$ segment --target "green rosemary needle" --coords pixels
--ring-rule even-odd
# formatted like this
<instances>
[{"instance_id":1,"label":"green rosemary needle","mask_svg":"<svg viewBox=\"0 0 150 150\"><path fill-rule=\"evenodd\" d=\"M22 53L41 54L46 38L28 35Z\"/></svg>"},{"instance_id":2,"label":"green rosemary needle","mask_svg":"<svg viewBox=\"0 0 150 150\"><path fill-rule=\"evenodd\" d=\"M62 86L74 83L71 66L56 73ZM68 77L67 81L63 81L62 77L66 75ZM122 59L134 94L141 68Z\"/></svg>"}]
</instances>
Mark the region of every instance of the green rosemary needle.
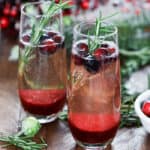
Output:
<instances>
[{"instance_id":1,"label":"green rosemary needle","mask_svg":"<svg viewBox=\"0 0 150 150\"><path fill-rule=\"evenodd\" d=\"M104 39L103 38L103 34L111 33L111 29L112 27L111 25L107 26L102 26L103 21L116 15L117 14L119 13L115 13L111 15L107 16L103 18L102 17L101 11L98 19L97 17L94 28L94 36L93 33L91 39L90 36L90 31L88 31L88 38L89 36L88 41L88 45L90 53L92 54L96 48L97 49L99 47Z\"/></svg>"}]
</instances>

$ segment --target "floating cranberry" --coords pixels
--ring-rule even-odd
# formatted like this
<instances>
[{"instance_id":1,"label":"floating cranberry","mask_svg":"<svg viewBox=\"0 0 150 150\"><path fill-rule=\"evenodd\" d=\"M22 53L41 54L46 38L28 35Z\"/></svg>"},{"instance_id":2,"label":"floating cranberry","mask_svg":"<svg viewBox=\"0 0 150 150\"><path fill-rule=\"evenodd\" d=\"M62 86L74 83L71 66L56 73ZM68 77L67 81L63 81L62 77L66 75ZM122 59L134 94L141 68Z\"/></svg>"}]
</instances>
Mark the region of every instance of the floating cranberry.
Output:
<instances>
[{"instance_id":1,"label":"floating cranberry","mask_svg":"<svg viewBox=\"0 0 150 150\"><path fill-rule=\"evenodd\" d=\"M22 38L24 42L29 42L30 40L30 35L24 35Z\"/></svg>"},{"instance_id":2,"label":"floating cranberry","mask_svg":"<svg viewBox=\"0 0 150 150\"><path fill-rule=\"evenodd\" d=\"M3 17L1 18L0 19L0 27L3 28L7 28L9 26L9 22L8 18L4 17Z\"/></svg>"},{"instance_id":3,"label":"floating cranberry","mask_svg":"<svg viewBox=\"0 0 150 150\"><path fill-rule=\"evenodd\" d=\"M110 46L108 44L104 43L100 45L102 46L100 47L108 48Z\"/></svg>"},{"instance_id":4,"label":"floating cranberry","mask_svg":"<svg viewBox=\"0 0 150 150\"><path fill-rule=\"evenodd\" d=\"M53 38L53 40L57 43L61 43L62 41L62 37L58 35L55 35Z\"/></svg>"},{"instance_id":5,"label":"floating cranberry","mask_svg":"<svg viewBox=\"0 0 150 150\"><path fill-rule=\"evenodd\" d=\"M115 48L108 48L108 54L110 55L114 53L115 52Z\"/></svg>"},{"instance_id":6,"label":"floating cranberry","mask_svg":"<svg viewBox=\"0 0 150 150\"><path fill-rule=\"evenodd\" d=\"M53 40L49 39L45 39L47 40L42 41L41 45L42 43L42 45L40 49L40 51L44 54L51 54L55 52L56 50L56 44Z\"/></svg>"},{"instance_id":7,"label":"floating cranberry","mask_svg":"<svg viewBox=\"0 0 150 150\"><path fill-rule=\"evenodd\" d=\"M80 56L85 56L83 57L87 56L88 52L88 45L85 43L81 43L77 44L77 51Z\"/></svg>"},{"instance_id":8,"label":"floating cranberry","mask_svg":"<svg viewBox=\"0 0 150 150\"><path fill-rule=\"evenodd\" d=\"M17 7L16 8L15 6L11 9L10 14L12 17L16 17L17 15L17 10L18 12Z\"/></svg>"},{"instance_id":9,"label":"floating cranberry","mask_svg":"<svg viewBox=\"0 0 150 150\"><path fill-rule=\"evenodd\" d=\"M90 55L86 57L84 61L84 65L87 71L91 73L97 73L99 71L100 65L100 61L98 61L91 55Z\"/></svg>"},{"instance_id":10,"label":"floating cranberry","mask_svg":"<svg viewBox=\"0 0 150 150\"><path fill-rule=\"evenodd\" d=\"M85 43L79 43L78 45L77 43L77 48L81 49L85 51L88 51L88 45Z\"/></svg>"},{"instance_id":11,"label":"floating cranberry","mask_svg":"<svg viewBox=\"0 0 150 150\"><path fill-rule=\"evenodd\" d=\"M150 101L147 101L146 103L145 101L142 107L142 109L143 113L149 117L150 117Z\"/></svg>"},{"instance_id":12,"label":"floating cranberry","mask_svg":"<svg viewBox=\"0 0 150 150\"><path fill-rule=\"evenodd\" d=\"M51 31L46 34L51 38L53 38L57 33Z\"/></svg>"},{"instance_id":13,"label":"floating cranberry","mask_svg":"<svg viewBox=\"0 0 150 150\"><path fill-rule=\"evenodd\" d=\"M107 49L103 48L99 48L95 50L93 54L95 58L99 60L100 59L105 55L107 55Z\"/></svg>"},{"instance_id":14,"label":"floating cranberry","mask_svg":"<svg viewBox=\"0 0 150 150\"><path fill-rule=\"evenodd\" d=\"M73 61L74 59L74 64L77 65L82 65L83 63L83 59L77 55L72 55Z\"/></svg>"}]
</instances>

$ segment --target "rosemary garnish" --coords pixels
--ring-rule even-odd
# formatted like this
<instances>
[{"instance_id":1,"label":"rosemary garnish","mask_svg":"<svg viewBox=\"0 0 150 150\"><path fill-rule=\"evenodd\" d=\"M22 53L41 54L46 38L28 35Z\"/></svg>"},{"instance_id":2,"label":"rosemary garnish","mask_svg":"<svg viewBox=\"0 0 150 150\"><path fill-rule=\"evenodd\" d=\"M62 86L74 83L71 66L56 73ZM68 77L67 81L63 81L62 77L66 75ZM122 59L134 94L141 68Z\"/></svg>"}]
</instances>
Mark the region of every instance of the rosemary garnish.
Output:
<instances>
[{"instance_id":1,"label":"rosemary garnish","mask_svg":"<svg viewBox=\"0 0 150 150\"><path fill-rule=\"evenodd\" d=\"M9 146L13 145L17 147L22 149L23 150L41 150L46 147L47 147L47 144L43 141L45 140L41 139L41 143L37 143L30 138L30 137L23 136L19 136L19 137L14 135L12 136L4 137L0 137L0 141L2 141L10 144L5 144L1 147L4 148L5 148Z\"/></svg>"},{"instance_id":2,"label":"rosemary garnish","mask_svg":"<svg viewBox=\"0 0 150 150\"><path fill-rule=\"evenodd\" d=\"M102 17L101 11L99 17L99 18L96 19L96 22L94 28L94 36L93 34L91 39L90 36L90 31L88 31L88 38L89 36L88 41L88 45L90 53L92 54L94 51L95 50L101 45L104 39L104 37L103 35L101 36L102 31L104 35L104 33L106 34L110 32L111 32L112 25L111 27L111 25L107 26L104 26L100 25L104 22L103 21L116 15L117 14L119 13L115 13L111 15L107 16L103 18Z\"/></svg>"},{"instance_id":3,"label":"rosemary garnish","mask_svg":"<svg viewBox=\"0 0 150 150\"><path fill-rule=\"evenodd\" d=\"M43 33L43 29L45 28L49 21L52 16L57 12L62 9L66 8L67 7L68 9L68 5L69 1L62 2L62 1L58 4L55 3L55 0L52 0L49 7L48 8L46 12L46 13L43 14L43 16L40 21L35 23L32 28L30 41L31 43L31 44L35 45L39 44L39 40ZM24 67L27 62L28 64L28 62L32 57L32 53L34 50L31 46L27 46L24 51L25 51L24 54L21 59L19 70L19 75L22 76L23 74Z\"/></svg>"},{"instance_id":4,"label":"rosemary garnish","mask_svg":"<svg viewBox=\"0 0 150 150\"><path fill-rule=\"evenodd\" d=\"M39 131L41 127L40 123L39 122L36 118L32 117L27 117L29 118L24 119L22 123L22 126L20 131L13 135L7 136L0 136L0 141L2 142L6 142L0 147L5 148L9 146L13 146L12 145L22 149L23 150L42 150L42 149L47 147L47 145L42 137L40 139L41 143L38 143L32 140L32 139Z\"/></svg>"}]
</instances>

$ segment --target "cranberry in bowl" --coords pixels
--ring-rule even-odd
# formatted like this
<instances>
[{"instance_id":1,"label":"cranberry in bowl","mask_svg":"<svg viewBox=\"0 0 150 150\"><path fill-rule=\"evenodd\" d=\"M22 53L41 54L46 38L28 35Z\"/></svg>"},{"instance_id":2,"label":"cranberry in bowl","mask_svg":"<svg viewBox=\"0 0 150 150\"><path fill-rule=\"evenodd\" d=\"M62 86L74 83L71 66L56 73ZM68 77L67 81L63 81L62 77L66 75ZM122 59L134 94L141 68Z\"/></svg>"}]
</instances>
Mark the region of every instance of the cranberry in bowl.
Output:
<instances>
[{"instance_id":1,"label":"cranberry in bowl","mask_svg":"<svg viewBox=\"0 0 150 150\"><path fill-rule=\"evenodd\" d=\"M139 95L135 101L134 107L135 109L135 111L138 116L139 117L142 124L145 130L149 133L150 133L150 90L148 90Z\"/></svg>"}]
</instances>

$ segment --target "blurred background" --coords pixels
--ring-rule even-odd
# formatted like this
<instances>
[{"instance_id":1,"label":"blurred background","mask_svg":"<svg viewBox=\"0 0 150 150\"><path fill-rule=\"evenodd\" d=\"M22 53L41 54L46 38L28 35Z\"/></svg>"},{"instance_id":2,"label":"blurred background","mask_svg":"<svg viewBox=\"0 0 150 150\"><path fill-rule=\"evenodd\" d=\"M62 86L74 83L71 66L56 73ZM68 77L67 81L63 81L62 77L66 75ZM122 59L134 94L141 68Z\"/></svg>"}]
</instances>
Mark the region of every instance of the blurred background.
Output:
<instances>
[{"instance_id":1,"label":"blurred background","mask_svg":"<svg viewBox=\"0 0 150 150\"><path fill-rule=\"evenodd\" d=\"M134 100L137 95L138 94L147 89L150 88L150 0L71 0L69 5L74 7L63 10L64 33L65 35L65 44L68 51L71 50L73 36L72 31L74 24L82 20L95 20L101 11L102 16L108 16L114 13L118 12L118 14L108 19L118 27L119 33L119 43L121 63L122 89L122 100L125 107L126 103L129 106L133 105ZM2 69L6 67L4 62L14 64L12 63L17 63L18 57L19 30L20 18L20 8L23 3L34 1L35 0L0 0L0 62L4 64L0 64L1 78L4 76L9 78L9 76L13 76L17 79L17 73L12 75L11 72L5 70L5 74ZM134 117L132 111L132 106L124 116L123 120L128 120L127 119L132 117L133 121L128 122L132 124L137 121ZM29 10L34 12L34 7ZM56 3L59 3L59 0L55 0ZM17 72L17 68L13 69ZM129 123L126 121L124 121L124 123Z\"/></svg>"}]
</instances>

